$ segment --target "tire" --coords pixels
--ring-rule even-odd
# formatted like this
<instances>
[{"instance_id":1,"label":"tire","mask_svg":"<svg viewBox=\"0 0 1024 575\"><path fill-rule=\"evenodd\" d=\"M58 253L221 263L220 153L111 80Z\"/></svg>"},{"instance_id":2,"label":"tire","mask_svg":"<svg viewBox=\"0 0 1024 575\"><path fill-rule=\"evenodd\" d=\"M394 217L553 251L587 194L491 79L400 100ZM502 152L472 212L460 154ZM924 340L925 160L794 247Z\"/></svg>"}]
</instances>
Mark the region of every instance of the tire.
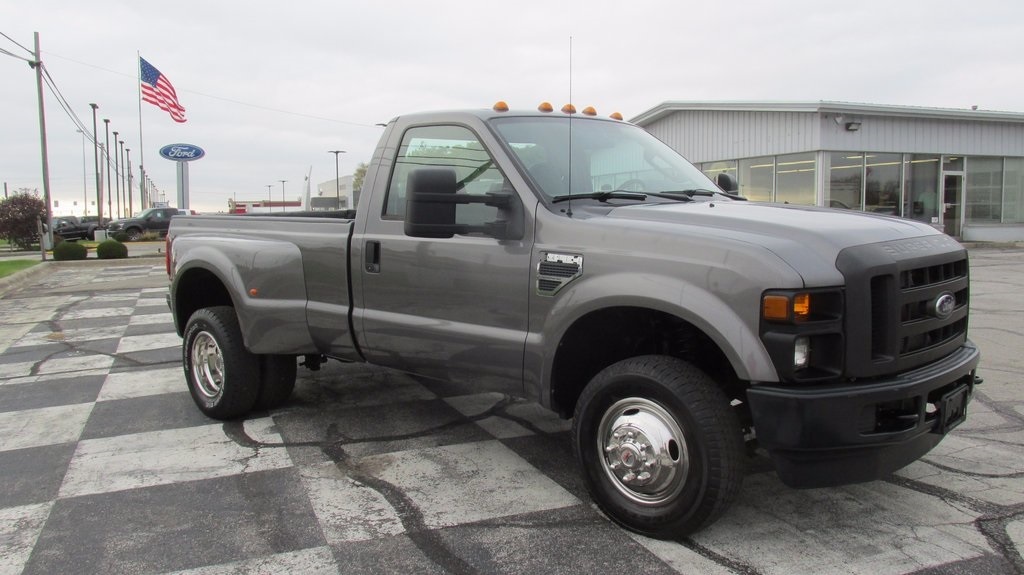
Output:
<instances>
[{"instance_id":1,"label":"tire","mask_svg":"<svg viewBox=\"0 0 1024 575\"><path fill-rule=\"evenodd\" d=\"M270 410L281 406L288 400L294 389L297 371L297 357L289 355L260 355L259 359L260 367L260 388L257 400L255 404L256 409Z\"/></svg>"},{"instance_id":2,"label":"tire","mask_svg":"<svg viewBox=\"0 0 1024 575\"><path fill-rule=\"evenodd\" d=\"M125 232L128 237L129 241L135 242L140 240L143 234L140 228L133 227L125 230Z\"/></svg>"},{"instance_id":3,"label":"tire","mask_svg":"<svg viewBox=\"0 0 1024 575\"><path fill-rule=\"evenodd\" d=\"M715 521L737 498L742 483L745 461L741 425L726 396L706 374L685 361L666 356L642 356L623 360L601 371L585 388L576 406L573 427L575 455L581 464L589 492L599 507L616 523L644 535L665 539L686 536Z\"/></svg>"},{"instance_id":4,"label":"tire","mask_svg":"<svg viewBox=\"0 0 1024 575\"><path fill-rule=\"evenodd\" d=\"M260 389L259 363L257 357L245 349L234 308L226 306L198 309L189 319L185 327L183 343L183 365L190 392L195 403L204 414L215 419L232 419L243 415L250 411L256 402Z\"/></svg>"}]
</instances>

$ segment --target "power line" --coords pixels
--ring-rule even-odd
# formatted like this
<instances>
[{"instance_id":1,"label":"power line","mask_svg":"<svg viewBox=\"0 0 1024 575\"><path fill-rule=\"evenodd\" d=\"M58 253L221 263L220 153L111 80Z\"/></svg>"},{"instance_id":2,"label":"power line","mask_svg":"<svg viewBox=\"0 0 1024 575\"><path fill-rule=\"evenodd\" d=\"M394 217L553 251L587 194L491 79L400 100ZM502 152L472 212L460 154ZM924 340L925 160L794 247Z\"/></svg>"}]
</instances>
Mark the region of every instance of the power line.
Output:
<instances>
[{"instance_id":1,"label":"power line","mask_svg":"<svg viewBox=\"0 0 1024 575\"><path fill-rule=\"evenodd\" d=\"M19 47L28 53L34 56L34 51L31 50L19 43L9 36L2 32L0 32L0 36L2 36Z\"/></svg>"}]
</instances>

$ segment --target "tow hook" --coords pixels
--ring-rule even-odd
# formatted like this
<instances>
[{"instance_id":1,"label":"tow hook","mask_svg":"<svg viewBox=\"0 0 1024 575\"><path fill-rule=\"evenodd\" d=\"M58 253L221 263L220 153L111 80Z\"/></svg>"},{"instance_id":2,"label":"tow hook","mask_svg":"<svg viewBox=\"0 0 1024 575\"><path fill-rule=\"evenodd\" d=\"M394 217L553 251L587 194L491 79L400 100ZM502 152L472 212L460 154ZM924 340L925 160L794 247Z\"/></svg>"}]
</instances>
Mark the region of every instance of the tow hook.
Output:
<instances>
[{"instance_id":1,"label":"tow hook","mask_svg":"<svg viewBox=\"0 0 1024 575\"><path fill-rule=\"evenodd\" d=\"M312 371L319 371L322 364L326 362L326 356L319 354L306 354L302 363L298 364Z\"/></svg>"}]
</instances>

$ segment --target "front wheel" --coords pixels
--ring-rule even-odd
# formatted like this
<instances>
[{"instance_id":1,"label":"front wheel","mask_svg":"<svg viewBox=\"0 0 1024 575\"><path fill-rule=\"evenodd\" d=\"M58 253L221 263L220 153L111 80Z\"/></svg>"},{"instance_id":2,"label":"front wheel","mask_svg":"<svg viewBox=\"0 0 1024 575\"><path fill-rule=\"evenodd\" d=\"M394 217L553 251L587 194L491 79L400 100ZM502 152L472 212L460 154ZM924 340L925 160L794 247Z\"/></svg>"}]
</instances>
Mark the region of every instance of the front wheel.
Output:
<instances>
[{"instance_id":1,"label":"front wheel","mask_svg":"<svg viewBox=\"0 0 1024 575\"><path fill-rule=\"evenodd\" d=\"M125 232L129 240L133 242L138 241L142 238L142 230L138 228L128 228Z\"/></svg>"},{"instance_id":2,"label":"front wheel","mask_svg":"<svg viewBox=\"0 0 1024 575\"><path fill-rule=\"evenodd\" d=\"M260 391L260 372L257 358L245 349L234 308L226 305L199 309L189 318L184 332L183 349L183 361L185 374L193 400L203 413L215 419L229 419L243 415L252 409Z\"/></svg>"},{"instance_id":3,"label":"front wheel","mask_svg":"<svg viewBox=\"0 0 1024 575\"><path fill-rule=\"evenodd\" d=\"M642 356L621 361L601 371L585 388L576 406L573 428L574 445L589 490L596 503L612 520L629 529L652 537L671 538L687 535L716 520L738 496L743 477L744 449L740 424L726 396L707 375L690 364L669 356Z\"/></svg>"}]
</instances>

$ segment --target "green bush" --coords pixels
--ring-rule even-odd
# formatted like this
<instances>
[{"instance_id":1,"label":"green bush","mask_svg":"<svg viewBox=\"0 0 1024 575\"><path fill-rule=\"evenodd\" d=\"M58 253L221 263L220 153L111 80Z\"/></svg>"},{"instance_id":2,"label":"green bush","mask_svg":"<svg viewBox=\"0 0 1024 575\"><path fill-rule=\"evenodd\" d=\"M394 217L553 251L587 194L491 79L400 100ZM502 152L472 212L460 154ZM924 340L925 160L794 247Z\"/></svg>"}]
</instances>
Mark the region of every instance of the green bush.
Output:
<instances>
[{"instance_id":1,"label":"green bush","mask_svg":"<svg viewBox=\"0 0 1024 575\"><path fill-rule=\"evenodd\" d=\"M113 239L123 244L124 243L130 241L129 237L127 233L122 231L118 231L113 235Z\"/></svg>"},{"instance_id":2,"label":"green bush","mask_svg":"<svg viewBox=\"0 0 1024 575\"><path fill-rule=\"evenodd\" d=\"M83 245L76 242L69 242L65 241L56 245L53 250L53 258L58 261L83 260L87 258L88 249Z\"/></svg>"},{"instance_id":3,"label":"green bush","mask_svg":"<svg viewBox=\"0 0 1024 575\"><path fill-rule=\"evenodd\" d=\"M122 243L113 239L109 239L100 243L96 248L97 259L120 259L127 258L128 254L128 248Z\"/></svg>"}]
</instances>

